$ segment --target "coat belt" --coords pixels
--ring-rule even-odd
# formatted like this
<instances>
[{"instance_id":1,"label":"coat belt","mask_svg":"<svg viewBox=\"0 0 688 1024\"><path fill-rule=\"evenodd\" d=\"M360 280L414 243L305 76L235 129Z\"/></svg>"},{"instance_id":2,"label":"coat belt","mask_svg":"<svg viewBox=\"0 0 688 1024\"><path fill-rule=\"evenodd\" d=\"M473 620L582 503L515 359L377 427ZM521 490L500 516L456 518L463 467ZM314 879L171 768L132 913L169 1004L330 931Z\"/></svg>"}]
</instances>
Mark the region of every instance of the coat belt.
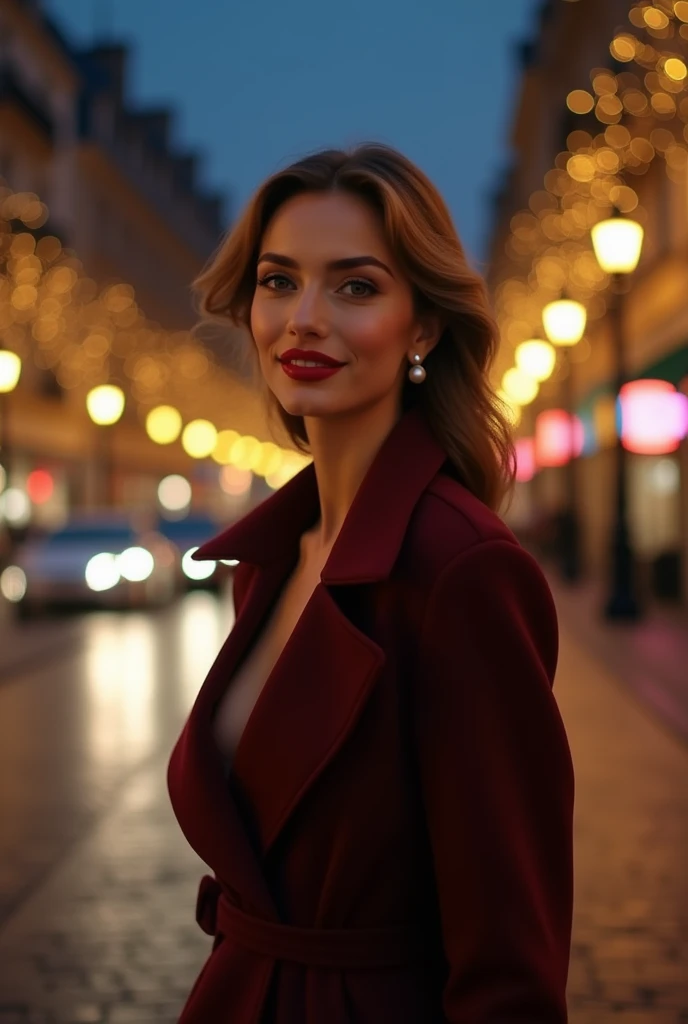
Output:
<instances>
[{"instance_id":1,"label":"coat belt","mask_svg":"<svg viewBox=\"0 0 688 1024\"><path fill-rule=\"evenodd\" d=\"M232 903L215 878L207 875L200 880L195 918L203 931L212 936L221 935L231 939L244 948L274 959L290 961L313 967L328 967L342 970L406 965L429 959L431 955L431 945L423 942L417 928L400 926L384 928L345 929L306 928L268 921L244 912Z\"/></svg>"}]
</instances>

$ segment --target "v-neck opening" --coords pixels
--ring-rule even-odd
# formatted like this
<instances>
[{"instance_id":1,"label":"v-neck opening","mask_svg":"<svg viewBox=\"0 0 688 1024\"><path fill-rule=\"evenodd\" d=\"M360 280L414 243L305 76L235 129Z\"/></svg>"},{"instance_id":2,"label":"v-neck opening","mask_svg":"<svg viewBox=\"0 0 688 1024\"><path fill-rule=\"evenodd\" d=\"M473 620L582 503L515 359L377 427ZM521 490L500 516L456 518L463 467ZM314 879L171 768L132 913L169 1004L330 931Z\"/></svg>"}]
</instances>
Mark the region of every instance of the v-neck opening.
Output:
<instances>
[{"instance_id":1,"label":"v-neck opening","mask_svg":"<svg viewBox=\"0 0 688 1024\"><path fill-rule=\"evenodd\" d=\"M276 611L278 603L284 595L284 591L298 563L298 554L285 570L281 584L277 590L272 601L262 616L239 661L235 666L221 693L214 702L211 712L210 721L212 740L217 754L221 761L225 783L231 787L233 782L238 782L241 788L241 777L236 772L237 762L241 762L242 749L245 745L245 738L250 729L257 714L269 691L298 630L319 588L323 586L322 579L317 582L260 690L242 730L232 756L228 757L220 748L215 737L214 727L219 707L228 694L238 675L264 633Z\"/></svg>"}]
</instances>

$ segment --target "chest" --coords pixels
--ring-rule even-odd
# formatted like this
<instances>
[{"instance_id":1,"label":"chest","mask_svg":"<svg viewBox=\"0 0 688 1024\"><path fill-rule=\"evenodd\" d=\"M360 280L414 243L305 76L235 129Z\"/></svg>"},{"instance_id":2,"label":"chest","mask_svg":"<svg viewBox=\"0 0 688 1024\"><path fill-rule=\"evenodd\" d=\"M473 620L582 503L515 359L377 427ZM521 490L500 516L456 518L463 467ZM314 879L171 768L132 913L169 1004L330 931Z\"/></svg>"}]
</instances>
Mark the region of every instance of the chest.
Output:
<instances>
[{"instance_id":1,"label":"chest","mask_svg":"<svg viewBox=\"0 0 688 1024\"><path fill-rule=\"evenodd\" d=\"M265 686L293 633L320 580L322 562L297 568L288 579L267 615L259 626L249 647L217 705L213 723L213 736L218 749L226 760L232 761L242 735Z\"/></svg>"}]
</instances>

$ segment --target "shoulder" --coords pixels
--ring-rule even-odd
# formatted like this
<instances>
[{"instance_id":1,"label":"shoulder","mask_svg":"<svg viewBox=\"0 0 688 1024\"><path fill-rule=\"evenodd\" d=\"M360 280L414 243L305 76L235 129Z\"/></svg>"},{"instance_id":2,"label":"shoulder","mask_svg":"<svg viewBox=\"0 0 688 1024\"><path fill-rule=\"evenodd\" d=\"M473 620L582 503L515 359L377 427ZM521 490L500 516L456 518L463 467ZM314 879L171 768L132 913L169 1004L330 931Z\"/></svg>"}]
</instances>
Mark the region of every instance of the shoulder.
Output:
<instances>
[{"instance_id":1,"label":"shoulder","mask_svg":"<svg viewBox=\"0 0 688 1024\"><path fill-rule=\"evenodd\" d=\"M500 516L488 507L457 481L441 472L433 480L421 496L408 527L405 545L410 556L436 568L439 573L447 564L471 549L486 542L500 541L520 547L518 540Z\"/></svg>"},{"instance_id":2,"label":"shoulder","mask_svg":"<svg viewBox=\"0 0 688 1024\"><path fill-rule=\"evenodd\" d=\"M420 498L408 535L408 565L426 598L424 602L423 632L432 647L443 635L455 637L458 622L477 642L481 631L491 644L497 635L506 643L517 635L528 636L539 652L552 680L558 655L558 628L556 608L545 576L537 561L521 544L501 518L452 478L440 473Z\"/></svg>"}]
</instances>

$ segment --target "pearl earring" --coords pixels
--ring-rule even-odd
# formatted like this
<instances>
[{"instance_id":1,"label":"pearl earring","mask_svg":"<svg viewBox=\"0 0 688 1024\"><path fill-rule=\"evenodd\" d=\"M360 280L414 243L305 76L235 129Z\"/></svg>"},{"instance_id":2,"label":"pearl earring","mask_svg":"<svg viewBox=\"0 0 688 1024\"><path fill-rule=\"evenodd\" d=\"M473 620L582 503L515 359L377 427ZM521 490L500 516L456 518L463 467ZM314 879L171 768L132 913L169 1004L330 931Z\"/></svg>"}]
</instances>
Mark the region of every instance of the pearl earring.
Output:
<instances>
[{"instance_id":1,"label":"pearl earring","mask_svg":"<svg viewBox=\"0 0 688 1024\"><path fill-rule=\"evenodd\" d=\"M412 356L413 365L409 371L408 377L413 383L420 384L426 379L426 371L421 362L421 355L417 353Z\"/></svg>"}]
</instances>

